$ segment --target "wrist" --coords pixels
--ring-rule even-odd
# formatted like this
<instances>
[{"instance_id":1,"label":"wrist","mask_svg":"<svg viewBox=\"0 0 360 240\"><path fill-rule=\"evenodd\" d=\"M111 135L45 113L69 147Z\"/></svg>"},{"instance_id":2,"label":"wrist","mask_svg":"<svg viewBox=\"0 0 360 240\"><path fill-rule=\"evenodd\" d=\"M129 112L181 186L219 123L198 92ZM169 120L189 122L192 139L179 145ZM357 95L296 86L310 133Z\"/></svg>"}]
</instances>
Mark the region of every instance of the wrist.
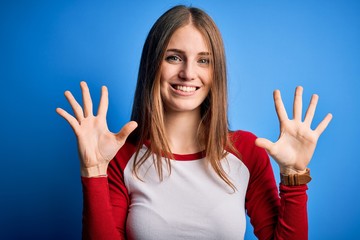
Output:
<instances>
[{"instance_id":1,"label":"wrist","mask_svg":"<svg viewBox=\"0 0 360 240\"><path fill-rule=\"evenodd\" d=\"M280 173L284 175L299 174L305 174L307 172L308 168L302 169L297 169L286 167L280 167Z\"/></svg>"},{"instance_id":2,"label":"wrist","mask_svg":"<svg viewBox=\"0 0 360 240\"><path fill-rule=\"evenodd\" d=\"M280 172L280 176L281 184L288 186L295 186L304 185L311 181L310 170L311 169L307 168L304 173L287 174L281 173Z\"/></svg>"},{"instance_id":3,"label":"wrist","mask_svg":"<svg viewBox=\"0 0 360 240\"><path fill-rule=\"evenodd\" d=\"M100 164L102 165L98 165L91 167L81 167L80 172L81 170L81 176L84 177L102 177L107 176L107 170L108 164Z\"/></svg>"}]
</instances>

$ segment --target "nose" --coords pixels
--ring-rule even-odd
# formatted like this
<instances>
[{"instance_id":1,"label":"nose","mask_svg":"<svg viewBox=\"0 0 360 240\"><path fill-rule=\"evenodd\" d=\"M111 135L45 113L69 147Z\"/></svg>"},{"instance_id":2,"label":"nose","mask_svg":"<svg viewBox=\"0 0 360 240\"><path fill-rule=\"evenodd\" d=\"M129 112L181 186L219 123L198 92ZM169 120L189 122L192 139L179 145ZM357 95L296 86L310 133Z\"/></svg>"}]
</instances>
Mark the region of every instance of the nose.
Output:
<instances>
[{"instance_id":1,"label":"nose","mask_svg":"<svg viewBox=\"0 0 360 240\"><path fill-rule=\"evenodd\" d=\"M194 65L188 62L186 64L185 63L181 69L180 68L179 76L181 79L186 81L190 80L194 80L196 77L196 66L192 66Z\"/></svg>"}]
</instances>

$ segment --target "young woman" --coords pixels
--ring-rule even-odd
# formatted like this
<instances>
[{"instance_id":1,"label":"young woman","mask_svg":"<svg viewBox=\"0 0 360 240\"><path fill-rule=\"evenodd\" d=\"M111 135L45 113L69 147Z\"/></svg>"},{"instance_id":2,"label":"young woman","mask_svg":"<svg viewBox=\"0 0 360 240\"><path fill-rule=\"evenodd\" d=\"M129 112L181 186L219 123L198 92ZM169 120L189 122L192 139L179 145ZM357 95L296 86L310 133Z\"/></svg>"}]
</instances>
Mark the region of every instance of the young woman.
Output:
<instances>
[{"instance_id":1,"label":"young woman","mask_svg":"<svg viewBox=\"0 0 360 240\"><path fill-rule=\"evenodd\" d=\"M274 100L280 123L280 136L277 142L273 143L265 139L256 138L253 134L243 131L232 132L228 129L227 114L227 85L224 49L220 33L211 18L200 9L176 6L162 15L150 30L143 49L131 120L116 135L108 130L106 120L108 104L107 87L103 87L97 116L93 116L91 95L85 82L80 82L83 98L82 108L69 91L64 93L74 112L75 117L58 107L57 112L69 122L77 137L81 163L81 170L84 198L83 221L83 238L91 239L243 239L246 225L245 214L249 214L256 236L260 239L307 239L307 184L311 179L307 166L314 152L317 140L332 118L329 113L314 131L310 128L319 96L313 95L305 117L302 122L302 87L297 87L295 92L293 118L289 119L283 105L279 91L274 91ZM267 152L274 158L280 167L281 183L277 188Z\"/></svg>"}]
</instances>

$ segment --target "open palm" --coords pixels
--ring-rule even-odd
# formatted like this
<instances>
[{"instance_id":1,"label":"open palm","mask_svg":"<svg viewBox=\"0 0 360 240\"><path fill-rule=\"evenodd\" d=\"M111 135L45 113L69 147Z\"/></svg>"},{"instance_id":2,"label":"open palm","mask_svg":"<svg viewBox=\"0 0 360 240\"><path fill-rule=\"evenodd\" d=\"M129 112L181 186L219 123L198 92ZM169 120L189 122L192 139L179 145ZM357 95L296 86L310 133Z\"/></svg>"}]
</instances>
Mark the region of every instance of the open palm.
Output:
<instances>
[{"instance_id":1,"label":"open palm","mask_svg":"<svg viewBox=\"0 0 360 240\"><path fill-rule=\"evenodd\" d=\"M313 131L311 128L311 124L315 113L318 97L315 93L311 99L310 103L305 115L304 121L302 121L302 97L303 87L297 87L295 93L293 108L293 119L289 119L282 101L279 89L274 92L274 101L276 110L280 124L280 135L277 141L274 143L269 140L262 138L258 138L256 141L256 145L265 149L278 164L282 173L300 173L304 172L312 157L315 150L318 139L324 130L325 130L332 118L331 114L327 115Z\"/></svg>"},{"instance_id":2,"label":"open palm","mask_svg":"<svg viewBox=\"0 0 360 240\"><path fill-rule=\"evenodd\" d=\"M66 91L65 95L71 106L74 112L75 117L60 108L56 109L57 113L67 120L74 131L77 138L79 152L81 163L81 174L86 177L97 176L106 174L108 164L124 143L129 134L138 126L135 122L129 122L116 134L109 131L106 120L106 116L108 107L108 92L105 86L102 87L102 92L97 116L94 116L92 111L93 107L89 89L85 82L80 82L83 98L83 109L73 96L70 91Z\"/></svg>"}]
</instances>

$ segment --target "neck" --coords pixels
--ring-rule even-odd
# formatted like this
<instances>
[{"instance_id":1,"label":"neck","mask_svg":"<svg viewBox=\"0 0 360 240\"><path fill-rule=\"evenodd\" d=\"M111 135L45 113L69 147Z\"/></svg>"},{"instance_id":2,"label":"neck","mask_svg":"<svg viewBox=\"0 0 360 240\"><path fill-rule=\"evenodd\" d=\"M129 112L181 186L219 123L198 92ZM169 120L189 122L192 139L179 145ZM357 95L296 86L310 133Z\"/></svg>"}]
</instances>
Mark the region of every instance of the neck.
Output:
<instances>
[{"instance_id":1,"label":"neck","mask_svg":"<svg viewBox=\"0 0 360 240\"><path fill-rule=\"evenodd\" d=\"M199 152L203 149L201 144L198 139L197 134L198 129L201 119L199 110L193 110L195 111L181 112L169 112L165 113L165 125L167 136L169 143L171 151L176 154L187 154Z\"/></svg>"}]
</instances>

